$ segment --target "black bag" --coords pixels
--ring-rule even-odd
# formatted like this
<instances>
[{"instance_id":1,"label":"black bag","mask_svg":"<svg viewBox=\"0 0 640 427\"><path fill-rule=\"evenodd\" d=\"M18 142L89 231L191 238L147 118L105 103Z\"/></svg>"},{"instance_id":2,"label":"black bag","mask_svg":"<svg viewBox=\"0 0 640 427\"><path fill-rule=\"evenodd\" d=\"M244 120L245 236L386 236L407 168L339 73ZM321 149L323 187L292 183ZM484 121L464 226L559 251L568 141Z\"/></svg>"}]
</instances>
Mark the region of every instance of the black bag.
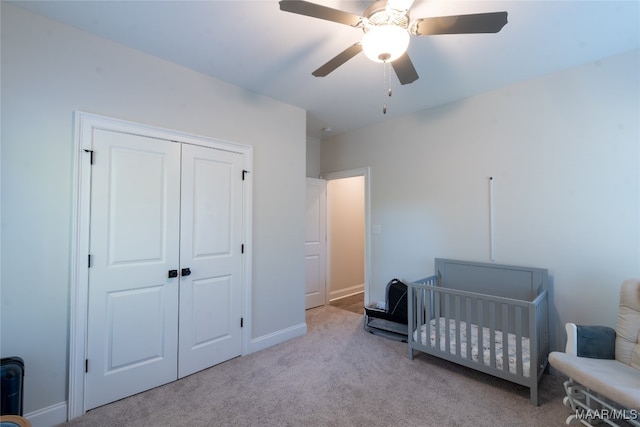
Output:
<instances>
[{"instance_id":1,"label":"black bag","mask_svg":"<svg viewBox=\"0 0 640 427\"><path fill-rule=\"evenodd\" d=\"M408 324L407 288L407 285L395 278L387 284L386 293L386 301L388 320L404 324Z\"/></svg>"},{"instance_id":2,"label":"black bag","mask_svg":"<svg viewBox=\"0 0 640 427\"><path fill-rule=\"evenodd\" d=\"M1 358L0 365L0 392L1 396L0 409L0 415L23 415L23 389L24 363L22 359L18 357Z\"/></svg>"}]
</instances>

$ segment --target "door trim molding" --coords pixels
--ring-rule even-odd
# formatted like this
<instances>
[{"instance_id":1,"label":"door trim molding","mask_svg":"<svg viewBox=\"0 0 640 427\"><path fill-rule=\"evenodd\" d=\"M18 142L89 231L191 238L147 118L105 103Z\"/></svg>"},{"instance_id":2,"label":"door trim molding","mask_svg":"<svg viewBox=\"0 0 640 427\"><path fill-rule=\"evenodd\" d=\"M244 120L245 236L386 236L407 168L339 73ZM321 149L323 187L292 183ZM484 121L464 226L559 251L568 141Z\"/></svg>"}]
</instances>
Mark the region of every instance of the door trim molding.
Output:
<instances>
[{"instance_id":1,"label":"door trim molding","mask_svg":"<svg viewBox=\"0 0 640 427\"><path fill-rule=\"evenodd\" d=\"M92 144L91 145L93 129L101 129L190 144L243 154L243 170L251 172L253 165L253 147L221 140L93 114L80 111L75 111L74 116L73 200L72 217L70 284L69 366L68 377L68 421L84 414L84 383L87 335L88 274L91 179L90 163ZM244 251L242 271L242 316L244 320L242 331L242 356L251 353L252 297L251 293L252 273L252 173L246 173L243 186L243 235Z\"/></svg>"},{"instance_id":2,"label":"door trim molding","mask_svg":"<svg viewBox=\"0 0 640 427\"><path fill-rule=\"evenodd\" d=\"M370 247L370 233L371 199L370 195L371 179L371 175L370 166L359 168L346 170L327 173L322 175L321 178L327 181L355 177L360 176L364 176L364 189L365 207L364 220L365 224L364 243L364 299L365 304L369 304L371 268L370 256L371 252ZM330 258L327 254L326 261L326 277L330 278ZM327 289L326 293L327 303L328 305L330 294L329 290L330 284L328 278L326 282ZM327 243L327 251L330 247L329 240ZM329 202L327 202L327 209L329 209Z\"/></svg>"}]
</instances>

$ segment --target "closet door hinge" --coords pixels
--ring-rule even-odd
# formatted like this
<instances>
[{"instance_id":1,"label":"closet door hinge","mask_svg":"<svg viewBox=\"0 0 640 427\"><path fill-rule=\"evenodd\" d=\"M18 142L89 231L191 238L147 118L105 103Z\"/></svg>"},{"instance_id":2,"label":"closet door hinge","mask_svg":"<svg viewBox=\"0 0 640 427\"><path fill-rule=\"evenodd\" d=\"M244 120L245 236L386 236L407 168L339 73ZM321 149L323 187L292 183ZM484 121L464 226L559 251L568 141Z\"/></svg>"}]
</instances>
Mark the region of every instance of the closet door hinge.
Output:
<instances>
[{"instance_id":1,"label":"closet door hinge","mask_svg":"<svg viewBox=\"0 0 640 427\"><path fill-rule=\"evenodd\" d=\"M244 182L246 174L251 173L247 170L242 170L242 179Z\"/></svg>"},{"instance_id":2,"label":"closet door hinge","mask_svg":"<svg viewBox=\"0 0 640 427\"><path fill-rule=\"evenodd\" d=\"M85 359L85 373L88 373L88 359Z\"/></svg>"},{"instance_id":3,"label":"closet door hinge","mask_svg":"<svg viewBox=\"0 0 640 427\"><path fill-rule=\"evenodd\" d=\"M91 268L91 256L89 253L88 258L88 263L87 267L90 268Z\"/></svg>"},{"instance_id":4,"label":"closet door hinge","mask_svg":"<svg viewBox=\"0 0 640 427\"><path fill-rule=\"evenodd\" d=\"M244 254L244 244L241 244L241 254Z\"/></svg>"},{"instance_id":5,"label":"closet door hinge","mask_svg":"<svg viewBox=\"0 0 640 427\"><path fill-rule=\"evenodd\" d=\"M90 164L93 165L94 163L94 150L84 149L84 151L90 153Z\"/></svg>"},{"instance_id":6,"label":"closet door hinge","mask_svg":"<svg viewBox=\"0 0 640 427\"><path fill-rule=\"evenodd\" d=\"M244 320L242 316L240 322L240 327L243 328L243 320Z\"/></svg>"}]
</instances>

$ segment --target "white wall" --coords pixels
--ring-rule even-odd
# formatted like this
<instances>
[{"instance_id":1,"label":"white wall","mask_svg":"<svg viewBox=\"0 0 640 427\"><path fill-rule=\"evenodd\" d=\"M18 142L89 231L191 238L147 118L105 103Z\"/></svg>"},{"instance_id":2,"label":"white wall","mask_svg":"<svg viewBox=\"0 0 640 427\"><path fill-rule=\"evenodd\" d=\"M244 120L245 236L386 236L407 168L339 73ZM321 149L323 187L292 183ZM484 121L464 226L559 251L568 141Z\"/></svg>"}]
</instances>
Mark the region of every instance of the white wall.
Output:
<instances>
[{"instance_id":1,"label":"white wall","mask_svg":"<svg viewBox=\"0 0 640 427\"><path fill-rule=\"evenodd\" d=\"M383 299L386 282L394 277L417 279L433 273L433 258L441 257L489 262L489 211L488 178L495 178L495 238L497 263L548 268L551 276L551 349L561 349L564 344L563 323L569 321L590 324L616 325L619 286L626 277L640 277L640 210L639 51L635 51L387 122L322 141L322 173L371 166L371 224L380 224L382 235L371 235L371 299Z\"/></svg>"},{"instance_id":2,"label":"white wall","mask_svg":"<svg viewBox=\"0 0 640 427\"><path fill-rule=\"evenodd\" d=\"M79 110L254 146L253 193L253 291L252 334L254 339L294 328L304 332L305 111L232 86L217 80L48 20L2 2L2 60L1 79L2 195L1 349L3 357L12 355L24 357L26 366L24 411L28 413L47 410L66 401L69 324L70 250L73 164L73 111Z\"/></svg>"}]
</instances>

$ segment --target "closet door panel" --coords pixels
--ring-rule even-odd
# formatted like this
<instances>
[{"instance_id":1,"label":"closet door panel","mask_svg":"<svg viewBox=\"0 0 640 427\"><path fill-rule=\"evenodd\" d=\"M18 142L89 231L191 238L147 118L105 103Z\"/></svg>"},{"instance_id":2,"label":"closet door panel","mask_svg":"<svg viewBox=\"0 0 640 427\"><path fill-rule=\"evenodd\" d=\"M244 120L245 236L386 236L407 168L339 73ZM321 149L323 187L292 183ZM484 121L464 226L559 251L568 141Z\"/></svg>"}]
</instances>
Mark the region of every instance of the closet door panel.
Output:
<instances>
[{"instance_id":1,"label":"closet door panel","mask_svg":"<svg viewBox=\"0 0 640 427\"><path fill-rule=\"evenodd\" d=\"M128 134L95 129L93 137L94 163L92 167L90 243L91 264L89 270L86 396L85 409L89 409L177 379L177 366L178 278L168 278L168 270L177 268L179 260L180 170L180 147L177 143Z\"/></svg>"},{"instance_id":2,"label":"closet door panel","mask_svg":"<svg viewBox=\"0 0 640 427\"><path fill-rule=\"evenodd\" d=\"M226 313L227 309L232 303L232 281L230 276L223 276L221 277L209 277L198 280L193 280L192 286L193 292L191 317L193 322L192 343L194 347L211 343L226 337L231 326L229 317Z\"/></svg>"},{"instance_id":3,"label":"closet door panel","mask_svg":"<svg viewBox=\"0 0 640 427\"><path fill-rule=\"evenodd\" d=\"M179 345L180 351L178 375L182 377L206 368L241 354L241 344L242 204L242 154L184 144L182 154L181 247L180 251L181 269L180 302Z\"/></svg>"},{"instance_id":4,"label":"closet door panel","mask_svg":"<svg viewBox=\"0 0 640 427\"><path fill-rule=\"evenodd\" d=\"M192 212L191 224L186 224L185 231L190 229L190 236L192 240L192 255L194 259L217 259L232 256L233 208L232 202L234 182L239 177L234 177L234 164L219 160L200 157L194 157L190 163L192 170L187 172L191 175L189 180L191 187L187 193L192 196L192 200L186 200L190 206L185 208L185 213ZM216 152L210 153L211 149L205 149L204 154L219 154Z\"/></svg>"}]
</instances>

